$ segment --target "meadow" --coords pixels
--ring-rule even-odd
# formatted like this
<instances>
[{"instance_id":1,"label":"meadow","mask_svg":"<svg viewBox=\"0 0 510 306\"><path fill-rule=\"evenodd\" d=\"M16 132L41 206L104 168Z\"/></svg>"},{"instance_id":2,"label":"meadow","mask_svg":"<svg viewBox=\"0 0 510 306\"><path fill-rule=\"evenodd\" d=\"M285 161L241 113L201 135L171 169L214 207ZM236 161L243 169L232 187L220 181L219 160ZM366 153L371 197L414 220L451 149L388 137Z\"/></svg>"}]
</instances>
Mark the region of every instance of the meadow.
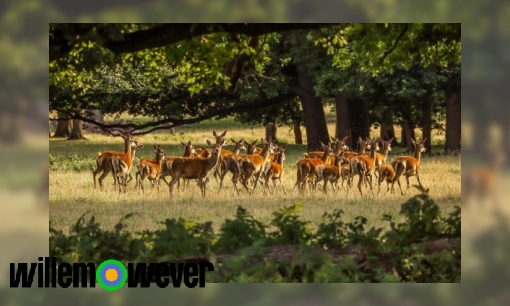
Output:
<instances>
[{"instance_id":1,"label":"meadow","mask_svg":"<svg viewBox=\"0 0 510 306\"><path fill-rule=\"evenodd\" d=\"M225 178L222 189L218 190L219 183L211 175L205 199L201 195L198 187L192 180L186 189L175 191L174 198L170 197L168 188L163 181L159 192L146 181L145 194L140 194L133 180L128 185L127 193L119 194L110 173L103 182L105 189L94 189L92 171L95 167L96 152L108 150L123 151L123 140L119 137L86 134L87 140L69 141L62 139L50 139L49 217L53 228L68 233L71 227L84 213L89 212L105 230L110 230L126 213L136 214L125 222L128 230L136 232L163 228L161 222L168 218L181 218L196 222L211 221L215 233L227 219L233 218L239 204L258 220L266 223L273 219L273 212L298 203L302 203L302 220L310 221L312 229L321 221L324 213L339 209L344 210L344 220L354 220L358 215L367 218L367 229L373 226L388 229L388 222L381 220L384 214L391 215L397 223L401 220L400 210L402 203L419 192L413 187L406 192L406 184L404 176L401 181L405 195L401 195L396 184L394 194L386 193L386 183L381 184L381 193L377 195L377 184L374 185L375 196L365 189L362 197L355 186L346 195L346 184L335 196L329 185L327 197L319 190L312 194L308 192L303 195L291 191L296 179L296 162L306 151L306 145L295 145L292 131L287 127L282 127L278 129L278 145L287 144L283 183L287 191L287 196L278 188L275 194L264 194L260 183L252 196L242 189L239 196L234 198L230 172ZM175 128L174 136L165 130L135 138L145 147L136 151L136 157L153 157L152 145L161 145L167 155L182 155L183 147L180 143L190 140L197 149L203 146L207 149L206 139L214 141L213 130L220 133L227 130L226 139L243 139L250 141L260 139L265 136L264 126L251 127L240 124L229 118L228 119L205 121L195 125ZM461 172L461 156L441 156L445 136L433 131L433 156L421 156L421 180L424 187L429 189L430 197L439 205L442 214L447 214L460 204ZM413 155L394 145L387 159L392 160L396 155ZM371 139L377 139L380 130L372 128ZM335 122L330 122L328 126L330 135L334 135ZM421 131L416 129L416 140L421 140ZM417 184L416 177L410 177L411 185ZM399 142L400 131L397 126L396 133ZM306 140L306 133L303 127L303 139ZM226 149L233 149L230 142ZM133 178L136 170L132 169Z\"/></svg>"}]
</instances>

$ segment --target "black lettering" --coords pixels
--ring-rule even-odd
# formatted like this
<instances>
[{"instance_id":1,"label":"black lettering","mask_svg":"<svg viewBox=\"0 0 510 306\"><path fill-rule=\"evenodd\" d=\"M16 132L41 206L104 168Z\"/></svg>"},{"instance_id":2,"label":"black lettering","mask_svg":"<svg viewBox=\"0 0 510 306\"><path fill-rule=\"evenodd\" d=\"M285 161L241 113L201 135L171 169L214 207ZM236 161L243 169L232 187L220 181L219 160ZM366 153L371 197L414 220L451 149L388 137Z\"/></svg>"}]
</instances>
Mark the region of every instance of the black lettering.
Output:
<instances>
[{"instance_id":1,"label":"black lettering","mask_svg":"<svg viewBox=\"0 0 510 306\"><path fill-rule=\"evenodd\" d=\"M79 287L80 279L79 280L80 274L80 268L81 270L81 287L87 287L87 283L89 282L90 283L90 287L95 287L96 279L96 273L95 264L93 263L73 263L73 287L75 288ZM87 275L87 267L88 269L88 278Z\"/></svg>"},{"instance_id":2,"label":"black lettering","mask_svg":"<svg viewBox=\"0 0 510 306\"><path fill-rule=\"evenodd\" d=\"M57 280L60 287L64 288L68 288L70 286L72 282L72 277L71 279L72 273L72 268L70 264L68 263L61 263L58 267L58 276Z\"/></svg>"},{"instance_id":3,"label":"black lettering","mask_svg":"<svg viewBox=\"0 0 510 306\"><path fill-rule=\"evenodd\" d=\"M200 271L199 282L199 286L200 288L204 288L205 286L205 269L207 268L208 271L214 271L214 266L212 263L208 262L206 263L200 263L199 265Z\"/></svg>"},{"instance_id":4,"label":"black lettering","mask_svg":"<svg viewBox=\"0 0 510 306\"><path fill-rule=\"evenodd\" d=\"M140 282L142 287L150 287L150 282L153 278L155 265L154 263L150 263L147 269L145 263L137 263L135 270L132 263L128 263L128 287L137 287Z\"/></svg>"},{"instance_id":5,"label":"black lettering","mask_svg":"<svg viewBox=\"0 0 510 306\"><path fill-rule=\"evenodd\" d=\"M50 264L49 257L45 257L44 260L45 261L44 264L45 265L44 274L45 282L44 287L47 288L49 287L50 279Z\"/></svg>"},{"instance_id":6,"label":"black lettering","mask_svg":"<svg viewBox=\"0 0 510 306\"><path fill-rule=\"evenodd\" d=\"M38 264L38 271L37 269L38 277L38 286L39 288L43 288L44 284L43 276L44 264L41 262L39 263ZM41 261L43 261L43 257L39 257L38 260Z\"/></svg>"},{"instance_id":7,"label":"black lettering","mask_svg":"<svg viewBox=\"0 0 510 306\"><path fill-rule=\"evenodd\" d=\"M196 264L194 263L188 263L186 266L184 278L184 282L185 284L188 288L192 288L196 287L198 282L198 278L195 276L198 276L198 268ZM190 277L191 277L194 276L192 281L190 281Z\"/></svg>"},{"instance_id":8,"label":"black lettering","mask_svg":"<svg viewBox=\"0 0 510 306\"><path fill-rule=\"evenodd\" d=\"M27 263L18 263L18 269L15 268L15 263L10 263L10 288L19 287L20 280L23 288L27 288L31 287L36 269L38 263L32 263L28 273L28 267Z\"/></svg>"},{"instance_id":9,"label":"black lettering","mask_svg":"<svg viewBox=\"0 0 510 306\"><path fill-rule=\"evenodd\" d=\"M155 279L156 285L160 288L166 288L169 284L169 279L170 269L168 265L164 263L158 263L156 267L155 275Z\"/></svg>"},{"instance_id":10,"label":"black lettering","mask_svg":"<svg viewBox=\"0 0 510 306\"><path fill-rule=\"evenodd\" d=\"M178 267L176 268L176 264L174 263L170 263L170 274L172 281L173 287L176 288L174 287L180 288L181 282L182 282L183 272L184 263L181 263L177 264Z\"/></svg>"},{"instance_id":11,"label":"black lettering","mask_svg":"<svg viewBox=\"0 0 510 306\"><path fill-rule=\"evenodd\" d=\"M56 288L57 282L57 266L56 257L52 257L52 265L51 263L52 271L52 287L55 288Z\"/></svg>"}]
</instances>

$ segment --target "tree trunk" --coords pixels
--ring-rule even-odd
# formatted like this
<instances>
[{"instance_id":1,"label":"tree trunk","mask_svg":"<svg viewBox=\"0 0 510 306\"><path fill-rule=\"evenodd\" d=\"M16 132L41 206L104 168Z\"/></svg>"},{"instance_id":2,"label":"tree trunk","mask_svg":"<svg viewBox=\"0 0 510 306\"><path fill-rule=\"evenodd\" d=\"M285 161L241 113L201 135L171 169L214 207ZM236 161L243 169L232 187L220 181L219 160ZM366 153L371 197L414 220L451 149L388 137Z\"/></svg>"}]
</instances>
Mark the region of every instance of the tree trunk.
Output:
<instances>
[{"instance_id":1,"label":"tree trunk","mask_svg":"<svg viewBox=\"0 0 510 306\"><path fill-rule=\"evenodd\" d=\"M402 128L402 142L401 147L407 147L407 151L414 152L414 147L411 141L410 140L411 138L415 140L416 141L415 133L414 129L414 125L406 123Z\"/></svg>"},{"instance_id":2,"label":"tree trunk","mask_svg":"<svg viewBox=\"0 0 510 306\"><path fill-rule=\"evenodd\" d=\"M428 95L427 94L424 98L422 106L422 139L427 138L425 142L425 146L426 152L425 150L424 154L431 155L432 154L431 141L432 117L432 109L433 99Z\"/></svg>"},{"instance_id":3,"label":"tree trunk","mask_svg":"<svg viewBox=\"0 0 510 306\"><path fill-rule=\"evenodd\" d=\"M357 148L357 141L360 136L363 140L364 139L369 136L370 123L368 113L368 109L366 101L359 99L349 99L349 109L350 119L351 139L353 145L351 148L355 149L353 146L356 145L355 151Z\"/></svg>"},{"instance_id":4,"label":"tree trunk","mask_svg":"<svg viewBox=\"0 0 510 306\"><path fill-rule=\"evenodd\" d=\"M384 140L388 140L395 137L395 132L393 123L389 123L382 122L380 128L380 138ZM398 142L395 140L392 142L397 145L398 145Z\"/></svg>"},{"instance_id":5,"label":"tree trunk","mask_svg":"<svg viewBox=\"0 0 510 306\"><path fill-rule=\"evenodd\" d=\"M445 153L455 153L460 152L461 146L461 102L458 95L455 93L450 93L447 98L446 105L446 131L445 136L446 140L445 145ZM485 138L485 136L482 132L482 135L477 135L477 129L475 126L475 142L477 138Z\"/></svg>"},{"instance_id":6,"label":"tree trunk","mask_svg":"<svg viewBox=\"0 0 510 306\"><path fill-rule=\"evenodd\" d=\"M83 135L83 121L78 119L74 119L73 121L73 125L70 136L69 135L68 140L77 140L86 139Z\"/></svg>"},{"instance_id":7,"label":"tree trunk","mask_svg":"<svg viewBox=\"0 0 510 306\"><path fill-rule=\"evenodd\" d=\"M352 137L350 131L350 118L348 100L347 96L343 93L339 93L335 96L336 108L336 129L335 138L340 139L346 136L349 136L346 142L346 146L352 147Z\"/></svg>"},{"instance_id":8,"label":"tree trunk","mask_svg":"<svg viewBox=\"0 0 510 306\"><path fill-rule=\"evenodd\" d=\"M300 124L296 123L294 123L293 126L295 140L295 144L303 144L303 138L301 129Z\"/></svg>"},{"instance_id":9,"label":"tree trunk","mask_svg":"<svg viewBox=\"0 0 510 306\"><path fill-rule=\"evenodd\" d=\"M307 151L318 151L322 150L321 142L325 144L329 142L329 135L322 101L320 97L316 97L313 84L312 79L304 67L300 66L297 69L297 76L299 87L294 87L290 89L291 92L297 94L301 103L304 115L304 120L307 136Z\"/></svg>"},{"instance_id":10,"label":"tree trunk","mask_svg":"<svg viewBox=\"0 0 510 306\"><path fill-rule=\"evenodd\" d=\"M58 120L56 130L53 136L55 138L66 138L70 136L73 125L73 121L71 120ZM65 118L67 117L64 113L58 112L57 117L58 115L58 119Z\"/></svg>"},{"instance_id":11,"label":"tree trunk","mask_svg":"<svg viewBox=\"0 0 510 306\"><path fill-rule=\"evenodd\" d=\"M277 128L276 123L270 123L266 125L265 128L266 139L272 138L271 139L274 141L278 140L277 139L276 134L277 136Z\"/></svg>"}]
</instances>

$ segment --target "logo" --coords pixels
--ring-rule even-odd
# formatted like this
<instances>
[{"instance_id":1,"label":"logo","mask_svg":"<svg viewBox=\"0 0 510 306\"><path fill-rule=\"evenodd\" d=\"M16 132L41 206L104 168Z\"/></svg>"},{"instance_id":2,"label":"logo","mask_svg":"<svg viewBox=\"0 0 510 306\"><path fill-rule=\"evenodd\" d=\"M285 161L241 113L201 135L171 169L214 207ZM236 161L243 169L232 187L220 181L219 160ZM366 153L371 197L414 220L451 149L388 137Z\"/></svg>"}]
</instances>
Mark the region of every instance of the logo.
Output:
<instances>
[{"instance_id":1,"label":"logo","mask_svg":"<svg viewBox=\"0 0 510 306\"><path fill-rule=\"evenodd\" d=\"M126 283L127 277L127 270L123 264L116 260L111 259L101 263L96 271L96 278L100 286L106 290L110 291L114 291L119 289Z\"/></svg>"},{"instance_id":2,"label":"logo","mask_svg":"<svg viewBox=\"0 0 510 306\"><path fill-rule=\"evenodd\" d=\"M171 283L173 287L179 288L183 282L187 288L205 287L205 272L214 271L214 265L208 262L194 263L128 263L127 267L122 263L113 259L104 261L96 268L95 263L69 263L63 262L57 265L56 257L38 257L39 263L25 263L18 263L17 268L15 263L10 263L10 288L31 288L37 271L37 288L54 288L58 285L62 288L67 288L71 286L75 288L96 287L96 281L102 288L108 291L115 291L121 288L127 283L127 288L144 287L150 287L153 282L160 288L167 288Z\"/></svg>"}]
</instances>

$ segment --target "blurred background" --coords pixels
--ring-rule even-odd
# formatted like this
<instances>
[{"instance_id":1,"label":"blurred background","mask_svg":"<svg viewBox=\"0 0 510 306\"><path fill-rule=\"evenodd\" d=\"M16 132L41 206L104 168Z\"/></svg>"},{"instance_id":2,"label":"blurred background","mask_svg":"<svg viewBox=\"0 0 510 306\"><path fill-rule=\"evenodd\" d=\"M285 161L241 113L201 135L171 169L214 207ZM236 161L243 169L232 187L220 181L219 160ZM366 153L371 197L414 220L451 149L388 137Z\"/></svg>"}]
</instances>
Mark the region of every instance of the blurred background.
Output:
<instances>
[{"instance_id":1,"label":"blurred background","mask_svg":"<svg viewBox=\"0 0 510 306\"><path fill-rule=\"evenodd\" d=\"M143 303L148 299L156 303L170 300L174 303L192 305L202 303L222 305L226 302L233 302L237 305L252 305L264 302L281 305L319 305L328 302L370 305L466 305L510 304L510 291L506 290L510 275L509 213L510 183L508 172L508 153L510 149L510 104L508 100L510 87L510 3L472 0L458 2L435 0L421 2L368 0L324 1L289 0L285 1L209 1L199 0L177 1L148 0L144 1L99 1L73 2L69 1L5 0L0 3L0 161L0 246L0 305L29 305L55 302L68 304L80 299L81 304L114 305ZM311 285L233 284L209 285L200 291L184 289L169 292L152 288L140 295L137 290L120 290L112 294L99 289L42 290L33 288L28 295L24 291L8 289L9 262L30 262L48 253L48 127L47 122L48 100L48 22L209 22L213 21L233 22L462 22L463 40L462 97L462 186L463 266L462 285L381 285L315 284Z\"/></svg>"}]
</instances>

